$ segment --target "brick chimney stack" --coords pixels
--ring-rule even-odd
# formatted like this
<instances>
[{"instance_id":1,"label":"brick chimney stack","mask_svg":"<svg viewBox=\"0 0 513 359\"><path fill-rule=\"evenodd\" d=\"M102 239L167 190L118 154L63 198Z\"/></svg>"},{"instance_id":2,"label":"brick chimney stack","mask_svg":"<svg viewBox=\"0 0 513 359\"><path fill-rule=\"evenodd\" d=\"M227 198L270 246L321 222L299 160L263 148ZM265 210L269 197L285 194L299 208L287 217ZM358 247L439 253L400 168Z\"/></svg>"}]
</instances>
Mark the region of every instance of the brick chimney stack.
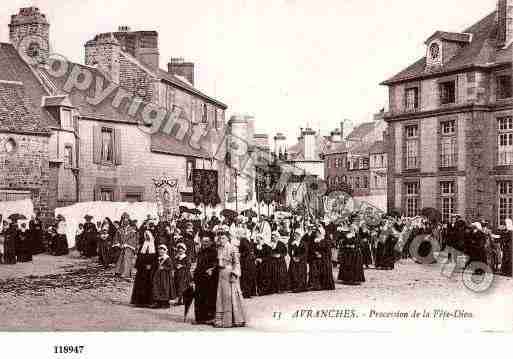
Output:
<instances>
[{"instance_id":1,"label":"brick chimney stack","mask_svg":"<svg viewBox=\"0 0 513 359\"><path fill-rule=\"evenodd\" d=\"M173 75L179 76L185 79L194 87L194 63L190 62L185 62L183 58L173 58L173 56L168 64L168 72Z\"/></svg>"},{"instance_id":2,"label":"brick chimney stack","mask_svg":"<svg viewBox=\"0 0 513 359\"><path fill-rule=\"evenodd\" d=\"M500 47L507 47L513 43L513 0L499 0L497 6L498 28L498 43Z\"/></svg>"},{"instance_id":3,"label":"brick chimney stack","mask_svg":"<svg viewBox=\"0 0 513 359\"><path fill-rule=\"evenodd\" d=\"M9 32L10 42L18 51L22 51L29 58L33 58L37 64L44 64L48 63L49 51L49 24L44 14L40 12L39 8L35 7L20 8L18 14L11 15L11 21L9 25Z\"/></svg>"}]
</instances>

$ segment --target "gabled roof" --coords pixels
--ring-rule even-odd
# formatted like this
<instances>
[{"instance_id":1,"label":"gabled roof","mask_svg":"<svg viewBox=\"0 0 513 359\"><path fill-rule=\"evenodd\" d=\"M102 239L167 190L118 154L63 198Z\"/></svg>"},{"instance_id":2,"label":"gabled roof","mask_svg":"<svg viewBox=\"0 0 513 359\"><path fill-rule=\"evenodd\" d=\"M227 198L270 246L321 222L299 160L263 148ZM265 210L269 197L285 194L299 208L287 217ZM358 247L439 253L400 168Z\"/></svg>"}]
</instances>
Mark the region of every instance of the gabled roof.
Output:
<instances>
[{"instance_id":1,"label":"gabled roof","mask_svg":"<svg viewBox=\"0 0 513 359\"><path fill-rule=\"evenodd\" d=\"M354 147L350 150L350 154L353 156L368 156L373 145L373 143L364 142Z\"/></svg>"},{"instance_id":2,"label":"gabled roof","mask_svg":"<svg viewBox=\"0 0 513 359\"><path fill-rule=\"evenodd\" d=\"M430 43L433 39L437 38L448 41L453 42L468 43L472 39L472 35L467 33L456 33L452 32L436 31L433 35L428 38L425 42L426 45Z\"/></svg>"},{"instance_id":3,"label":"gabled roof","mask_svg":"<svg viewBox=\"0 0 513 359\"><path fill-rule=\"evenodd\" d=\"M36 75L11 44L4 43L0 43L0 130L11 132L42 134L46 135L50 133L50 126L57 125L54 120L45 109L41 107L42 97L48 94L36 76Z\"/></svg>"},{"instance_id":4,"label":"gabled roof","mask_svg":"<svg viewBox=\"0 0 513 359\"><path fill-rule=\"evenodd\" d=\"M361 124L354 128L351 132L346 138L346 139L351 140L360 140L364 137L371 133L374 130L375 126L375 122L366 122Z\"/></svg>"},{"instance_id":5,"label":"gabled roof","mask_svg":"<svg viewBox=\"0 0 513 359\"><path fill-rule=\"evenodd\" d=\"M325 155L340 154L348 152L348 150L347 146L345 142L330 142L330 145L329 145L324 153Z\"/></svg>"},{"instance_id":6,"label":"gabled roof","mask_svg":"<svg viewBox=\"0 0 513 359\"><path fill-rule=\"evenodd\" d=\"M496 20L496 12L493 12L474 25L464 31L464 33L472 34L472 41L464 46L446 63L441 67L426 67L426 57L419 60L394 76L381 84L387 85L445 73L475 67L488 67L497 63L499 52L504 51L498 49L497 36L498 26Z\"/></svg>"},{"instance_id":7,"label":"gabled roof","mask_svg":"<svg viewBox=\"0 0 513 359\"><path fill-rule=\"evenodd\" d=\"M226 110L227 105L205 94L194 87L189 83L180 79L176 76L168 72L161 69L158 69L157 75L160 79L168 82L178 87L179 87L187 92L194 94L204 99L209 102L214 104Z\"/></svg>"},{"instance_id":8,"label":"gabled roof","mask_svg":"<svg viewBox=\"0 0 513 359\"><path fill-rule=\"evenodd\" d=\"M139 110L134 118L128 115L128 108L130 104L126 101L117 109L112 105L117 92L116 90L111 93L101 102L97 105L90 104L86 99L94 94L87 91L82 91L75 88L70 91L68 96L72 104L80 113L81 117L94 120L133 124L135 125L144 123ZM189 145L190 131L180 141L175 138L174 134L177 130L173 129L174 132L167 134L160 132L151 135L151 151L181 156L210 158L209 154L202 149L196 150ZM46 71L47 76L53 81L60 93L64 93L63 87L69 74L74 66L79 66L86 70L91 71L93 78L104 78L104 84L103 85L105 89L110 81L99 69L75 63L71 63L69 67L68 73L58 78L50 76ZM91 88L95 88L96 84L94 80L91 84Z\"/></svg>"},{"instance_id":9,"label":"gabled roof","mask_svg":"<svg viewBox=\"0 0 513 359\"><path fill-rule=\"evenodd\" d=\"M384 141L382 141L381 140L373 143L369 150L369 153L372 154L377 154L384 153L386 152L385 145Z\"/></svg>"}]
</instances>

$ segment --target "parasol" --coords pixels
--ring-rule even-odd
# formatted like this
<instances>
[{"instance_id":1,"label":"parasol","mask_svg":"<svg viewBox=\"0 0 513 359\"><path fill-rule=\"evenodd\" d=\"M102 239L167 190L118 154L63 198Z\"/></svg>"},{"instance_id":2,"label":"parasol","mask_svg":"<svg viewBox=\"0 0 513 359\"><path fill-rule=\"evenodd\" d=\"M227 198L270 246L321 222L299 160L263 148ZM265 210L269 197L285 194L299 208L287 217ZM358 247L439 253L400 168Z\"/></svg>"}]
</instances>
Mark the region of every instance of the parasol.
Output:
<instances>
[{"instance_id":1,"label":"parasol","mask_svg":"<svg viewBox=\"0 0 513 359\"><path fill-rule=\"evenodd\" d=\"M8 216L8 219L14 222L18 221L19 220L27 220L27 217L25 215L17 213L16 213Z\"/></svg>"},{"instance_id":2,"label":"parasol","mask_svg":"<svg viewBox=\"0 0 513 359\"><path fill-rule=\"evenodd\" d=\"M241 212L242 215L250 218L256 217L258 216L256 212L252 209L247 209Z\"/></svg>"},{"instance_id":3,"label":"parasol","mask_svg":"<svg viewBox=\"0 0 513 359\"><path fill-rule=\"evenodd\" d=\"M221 215L227 218L234 219L238 216L237 212L229 209L224 209L221 211Z\"/></svg>"},{"instance_id":4,"label":"parasol","mask_svg":"<svg viewBox=\"0 0 513 359\"><path fill-rule=\"evenodd\" d=\"M186 322L188 312L193 302L195 294L195 291L193 286L189 286L182 294L183 298L184 308L184 322Z\"/></svg>"}]
</instances>

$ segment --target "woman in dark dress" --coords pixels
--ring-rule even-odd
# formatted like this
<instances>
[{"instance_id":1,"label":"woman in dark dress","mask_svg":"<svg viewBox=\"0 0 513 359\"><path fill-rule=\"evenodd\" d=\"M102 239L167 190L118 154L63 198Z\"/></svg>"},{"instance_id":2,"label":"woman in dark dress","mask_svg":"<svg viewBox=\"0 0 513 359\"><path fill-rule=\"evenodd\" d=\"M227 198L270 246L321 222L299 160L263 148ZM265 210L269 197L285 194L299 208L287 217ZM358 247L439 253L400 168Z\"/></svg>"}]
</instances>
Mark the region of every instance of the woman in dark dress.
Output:
<instances>
[{"instance_id":1,"label":"woman in dark dress","mask_svg":"<svg viewBox=\"0 0 513 359\"><path fill-rule=\"evenodd\" d=\"M4 229L4 264L16 264L16 244L18 241L18 233L19 231L16 222L11 222L8 227L9 228Z\"/></svg>"},{"instance_id":2,"label":"woman in dark dress","mask_svg":"<svg viewBox=\"0 0 513 359\"><path fill-rule=\"evenodd\" d=\"M84 218L85 218L86 222L84 225L84 231L82 235L84 247L84 254L88 259L97 255L97 251L98 231L97 226L93 223L91 221L93 217L87 214Z\"/></svg>"},{"instance_id":3,"label":"woman in dark dress","mask_svg":"<svg viewBox=\"0 0 513 359\"><path fill-rule=\"evenodd\" d=\"M363 264L367 269L372 264L371 243L372 238L369 230L366 226L362 226L359 231L358 233L358 237L361 247Z\"/></svg>"},{"instance_id":4,"label":"woman in dark dress","mask_svg":"<svg viewBox=\"0 0 513 359\"><path fill-rule=\"evenodd\" d=\"M269 294L281 293L288 290L288 276L285 258L287 254L287 249L285 244L278 240L279 233L274 231L271 235L271 243L263 245L269 248L266 251L267 255L264 261L265 265L264 274L268 284L266 292Z\"/></svg>"},{"instance_id":5,"label":"woman in dark dress","mask_svg":"<svg viewBox=\"0 0 513 359\"><path fill-rule=\"evenodd\" d=\"M32 253L33 249L32 249L30 232L26 229L26 223L22 223L17 237L16 252L17 262L28 262L32 261Z\"/></svg>"},{"instance_id":6,"label":"woman in dark dress","mask_svg":"<svg viewBox=\"0 0 513 359\"><path fill-rule=\"evenodd\" d=\"M154 238L150 231L144 231L144 237L145 239L138 253L135 264L136 274L131 299L131 304L137 307L146 307L153 304L153 275L157 266L157 257Z\"/></svg>"},{"instance_id":7,"label":"woman in dark dress","mask_svg":"<svg viewBox=\"0 0 513 359\"><path fill-rule=\"evenodd\" d=\"M32 247L32 255L44 253L43 238L43 229L42 224L38 216L31 219L29 223L29 236L31 237Z\"/></svg>"},{"instance_id":8,"label":"woman in dark dress","mask_svg":"<svg viewBox=\"0 0 513 359\"><path fill-rule=\"evenodd\" d=\"M310 270L308 286L313 290L334 290L335 288L332 263L331 258L331 243L325 238L324 229L317 229L314 235L314 239L309 246L309 258Z\"/></svg>"},{"instance_id":9,"label":"woman in dark dress","mask_svg":"<svg viewBox=\"0 0 513 359\"><path fill-rule=\"evenodd\" d=\"M302 292L307 290L307 263L308 253L306 243L302 239L302 234L300 230L296 229L293 234L293 239L289 245L289 250L290 262L288 271L289 275L290 290L293 292Z\"/></svg>"},{"instance_id":10,"label":"woman in dark dress","mask_svg":"<svg viewBox=\"0 0 513 359\"><path fill-rule=\"evenodd\" d=\"M157 268L153 276L153 294L154 308L169 308L170 304L170 300L174 299L176 295L174 284L173 269L173 261L168 255L168 251L165 245L161 244L158 248L159 255Z\"/></svg>"},{"instance_id":11,"label":"woman in dark dress","mask_svg":"<svg viewBox=\"0 0 513 359\"><path fill-rule=\"evenodd\" d=\"M365 280L363 265L363 256L361 250L359 241L356 235L356 230L351 231L347 234L341 244L342 246L342 260L339 269L338 280L345 284L354 285L359 284L366 281Z\"/></svg>"},{"instance_id":12,"label":"woman in dark dress","mask_svg":"<svg viewBox=\"0 0 513 359\"><path fill-rule=\"evenodd\" d=\"M112 249L115 232L114 225L108 216L103 222L98 238L98 255L99 263L105 266L108 266L113 263Z\"/></svg>"},{"instance_id":13,"label":"woman in dark dress","mask_svg":"<svg viewBox=\"0 0 513 359\"><path fill-rule=\"evenodd\" d=\"M510 277L512 276L512 259L513 225L513 221L509 218L505 220L506 224L504 230L500 233L501 237L500 241L501 241L502 258L501 271L503 275Z\"/></svg>"},{"instance_id":14,"label":"woman in dark dress","mask_svg":"<svg viewBox=\"0 0 513 359\"><path fill-rule=\"evenodd\" d=\"M255 249L253 243L249 241L247 237L244 236L239 238L239 251L240 255L241 275L240 281L241 289L244 298L250 298L256 295L256 276Z\"/></svg>"},{"instance_id":15,"label":"woman in dark dress","mask_svg":"<svg viewBox=\"0 0 513 359\"><path fill-rule=\"evenodd\" d=\"M178 243L177 248L177 254L174 261L175 274L174 276L177 301L174 305L183 305L183 294L185 290L189 287L192 279L191 272L191 261L187 253L187 246L183 243Z\"/></svg>"},{"instance_id":16,"label":"woman in dark dress","mask_svg":"<svg viewBox=\"0 0 513 359\"><path fill-rule=\"evenodd\" d=\"M255 250L256 281L257 293L259 296L268 294L270 282L266 277L267 265L267 258L270 254L271 251L269 246L263 244L263 238L261 234L256 234L254 246Z\"/></svg>"},{"instance_id":17,"label":"woman in dark dress","mask_svg":"<svg viewBox=\"0 0 513 359\"><path fill-rule=\"evenodd\" d=\"M213 324L215 317L218 280L218 265L217 250L214 244L214 234L211 232L204 232L201 237L201 247L198 253L197 264L194 273L195 297L194 301L195 321L198 324Z\"/></svg>"}]
</instances>

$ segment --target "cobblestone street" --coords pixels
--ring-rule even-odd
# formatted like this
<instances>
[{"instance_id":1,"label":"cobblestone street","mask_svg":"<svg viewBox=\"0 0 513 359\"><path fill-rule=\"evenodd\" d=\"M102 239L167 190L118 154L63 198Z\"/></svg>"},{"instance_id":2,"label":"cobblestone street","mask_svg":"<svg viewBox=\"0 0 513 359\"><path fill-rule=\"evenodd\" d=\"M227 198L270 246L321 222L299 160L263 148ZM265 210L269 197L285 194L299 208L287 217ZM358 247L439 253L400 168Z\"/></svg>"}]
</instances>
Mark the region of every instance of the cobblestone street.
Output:
<instances>
[{"instance_id":1,"label":"cobblestone street","mask_svg":"<svg viewBox=\"0 0 513 359\"><path fill-rule=\"evenodd\" d=\"M513 283L509 278L495 277L494 285L488 292L479 294L472 292L465 287L461 279L461 273L455 273L450 279L442 276L438 265L424 266L403 260L397 264L395 271L366 270L367 283L354 287L337 284L336 291L276 295L254 298L245 301L249 319L248 330L319 331L341 330L346 331L369 331L452 330L471 332L480 331L509 331L513 329L513 311L508 310L513 298ZM190 312L187 323L183 323L183 307L174 307L170 309L154 309L134 308L128 304L132 281L116 279L111 270L105 270L92 261L68 257L54 257L39 255L34 258L34 262L0 267L0 331L58 330L75 331L151 330L169 331L184 330L213 330L213 327L191 325L193 316ZM429 312L432 318L413 319L411 313L415 310L420 313ZM385 318L398 313L407 313L409 319ZM441 319L443 311L455 314L452 318ZM345 317L341 317L344 310L355 311ZM433 318L434 310L439 310L437 318Z\"/></svg>"}]
</instances>

